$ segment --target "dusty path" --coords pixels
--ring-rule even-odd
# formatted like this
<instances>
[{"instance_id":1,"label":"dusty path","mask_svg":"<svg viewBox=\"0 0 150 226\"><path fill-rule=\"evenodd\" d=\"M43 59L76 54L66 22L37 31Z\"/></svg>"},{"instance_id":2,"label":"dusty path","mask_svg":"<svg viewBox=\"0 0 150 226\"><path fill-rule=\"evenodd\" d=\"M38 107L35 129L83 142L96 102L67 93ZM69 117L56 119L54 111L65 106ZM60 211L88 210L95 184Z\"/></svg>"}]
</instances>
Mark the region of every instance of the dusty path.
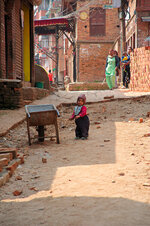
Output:
<instances>
[{"instance_id":1,"label":"dusty path","mask_svg":"<svg viewBox=\"0 0 150 226\"><path fill-rule=\"evenodd\" d=\"M137 102L130 100L88 105L88 109L89 117L91 122L89 139L85 141L80 140L74 141L74 130L75 126L73 122L67 121L72 111L70 107L63 107L60 111L62 116L59 121L61 144L56 144L55 141L46 141L42 144L35 143L28 147L26 129L25 123L13 131L11 131L5 139L1 141L1 146L18 146L25 155L25 164L16 170L15 174L7 184L0 189L1 202L0 203L0 226L27 226L31 225L62 226L150 226L150 137L142 136L150 132L150 119L145 115L150 111L149 98L145 98ZM17 189L23 191L21 195L17 197L13 196L12 192ZM47 163L42 163L43 155L47 159ZM138 122L141 116L144 120L143 124ZM15 180L16 176L20 176L23 180ZM46 132L49 133L49 127Z\"/></svg>"}]
</instances>

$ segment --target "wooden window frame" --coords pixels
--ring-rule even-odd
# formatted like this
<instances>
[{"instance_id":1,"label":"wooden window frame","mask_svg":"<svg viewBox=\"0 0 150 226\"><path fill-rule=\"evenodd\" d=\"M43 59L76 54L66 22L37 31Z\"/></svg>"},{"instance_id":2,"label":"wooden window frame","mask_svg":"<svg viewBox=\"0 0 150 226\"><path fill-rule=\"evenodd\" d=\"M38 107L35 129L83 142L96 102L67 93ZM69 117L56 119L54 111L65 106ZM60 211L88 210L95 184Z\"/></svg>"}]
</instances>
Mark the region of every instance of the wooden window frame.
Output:
<instances>
[{"instance_id":1,"label":"wooden window frame","mask_svg":"<svg viewBox=\"0 0 150 226\"><path fill-rule=\"evenodd\" d=\"M106 10L100 7L92 7L91 9L90 7L89 18L90 32L90 36L92 37L96 37L105 36L106 34ZM94 11L96 12L94 16ZM101 17L99 16L102 15Z\"/></svg>"}]
</instances>

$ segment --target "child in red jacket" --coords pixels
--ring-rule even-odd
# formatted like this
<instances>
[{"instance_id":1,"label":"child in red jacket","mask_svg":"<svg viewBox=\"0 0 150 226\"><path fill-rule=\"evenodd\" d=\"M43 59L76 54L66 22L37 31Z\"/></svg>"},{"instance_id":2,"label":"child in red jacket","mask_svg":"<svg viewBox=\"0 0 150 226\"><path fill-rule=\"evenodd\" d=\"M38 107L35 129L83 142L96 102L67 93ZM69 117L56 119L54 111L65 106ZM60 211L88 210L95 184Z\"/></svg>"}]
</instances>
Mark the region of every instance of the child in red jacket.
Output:
<instances>
[{"instance_id":1,"label":"child in red jacket","mask_svg":"<svg viewBox=\"0 0 150 226\"><path fill-rule=\"evenodd\" d=\"M77 99L77 106L76 106L70 119L71 120L75 119L76 127L75 133L76 135L75 139L79 139L86 140L88 137L89 125L90 125L88 116L87 115L87 109L85 105L84 105L86 101L86 98L84 94L80 95Z\"/></svg>"},{"instance_id":2,"label":"child in red jacket","mask_svg":"<svg viewBox=\"0 0 150 226\"><path fill-rule=\"evenodd\" d=\"M51 70L49 70L49 74L48 74L50 85L52 85L53 81L53 73L52 75Z\"/></svg>"}]
</instances>

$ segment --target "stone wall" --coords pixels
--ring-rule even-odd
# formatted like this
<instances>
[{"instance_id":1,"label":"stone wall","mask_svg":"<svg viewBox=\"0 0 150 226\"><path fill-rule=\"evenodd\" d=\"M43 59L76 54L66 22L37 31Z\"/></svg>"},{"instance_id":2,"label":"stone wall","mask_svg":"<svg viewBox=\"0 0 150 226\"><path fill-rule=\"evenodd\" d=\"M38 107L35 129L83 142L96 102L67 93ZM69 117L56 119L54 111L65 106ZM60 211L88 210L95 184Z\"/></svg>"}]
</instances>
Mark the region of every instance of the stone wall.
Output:
<instances>
[{"instance_id":1,"label":"stone wall","mask_svg":"<svg viewBox=\"0 0 150 226\"><path fill-rule=\"evenodd\" d=\"M102 83L92 82L79 82L77 83L70 83L66 85L66 90L69 91L76 91L91 90L107 90L109 89L107 84L106 82Z\"/></svg>"},{"instance_id":2,"label":"stone wall","mask_svg":"<svg viewBox=\"0 0 150 226\"><path fill-rule=\"evenodd\" d=\"M134 49L134 51L131 55L131 72L130 89L133 91L143 91L147 92L150 91L150 46L146 47L145 47Z\"/></svg>"},{"instance_id":3,"label":"stone wall","mask_svg":"<svg viewBox=\"0 0 150 226\"><path fill-rule=\"evenodd\" d=\"M24 87L22 88L23 92L23 98L25 101L26 104L26 101L30 101L31 102L38 99L41 99L49 95L50 93L50 91L46 89L37 88L33 87Z\"/></svg>"}]
</instances>

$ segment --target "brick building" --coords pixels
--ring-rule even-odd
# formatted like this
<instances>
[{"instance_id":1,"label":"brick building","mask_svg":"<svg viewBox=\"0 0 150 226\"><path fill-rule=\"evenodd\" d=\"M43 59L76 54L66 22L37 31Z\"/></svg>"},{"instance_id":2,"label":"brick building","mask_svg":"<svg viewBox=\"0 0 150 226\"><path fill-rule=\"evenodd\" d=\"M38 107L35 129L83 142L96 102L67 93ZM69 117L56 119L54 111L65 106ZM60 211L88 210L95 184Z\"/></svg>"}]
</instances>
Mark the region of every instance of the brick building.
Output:
<instances>
[{"instance_id":1,"label":"brick building","mask_svg":"<svg viewBox=\"0 0 150 226\"><path fill-rule=\"evenodd\" d=\"M122 50L127 50L129 45L130 46L134 49L134 50L131 56L130 73L131 71L130 88L133 91L150 91L150 67L149 63L150 55L150 2L149 0L127 0L129 1L121 0L125 2L124 12L125 12L125 17L124 32L123 31L121 28L120 32L120 36L124 33ZM115 47L118 51L117 45L120 41L120 37L115 44ZM122 22L122 17L121 20Z\"/></svg>"},{"instance_id":2,"label":"brick building","mask_svg":"<svg viewBox=\"0 0 150 226\"><path fill-rule=\"evenodd\" d=\"M33 8L35 4L40 4L42 0L1 0L0 3L0 108L13 108L20 107L24 105L22 88L24 86L35 86L34 61L34 45L33 14Z\"/></svg>"},{"instance_id":3,"label":"brick building","mask_svg":"<svg viewBox=\"0 0 150 226\"><path fill-rule=\"evenodd\" d=\"M66 72L68 76L70 76L72 81L85 82L99 81L103 81L105 74L105 66L106 58L108 54L110 48L112 48L114 42L119 34L119 26L118 10L117 8L107 9L104 6L113 2L106 0L97 1L99 0L87 1L81 1L83 0L75 1L69 1L63 0L63 9L66 15L69 11L69 10L74 12L70 16L74 17L76 22L75 23L76 25L74 34L75 49L73 45L70 45L68 40L66 52L66 61L65 59L66 67Z\"/></svg>"},{"instance_id":4,"label":"brick building","mask_svg":"<svg viewBox=\"0 0 150 226\"><path fill-rule=\"evenodd\" d=\"M34 34L33 25L33 9L34 5L41 3L41 0L1 0L0 3L0 78L5 79L18 79L23 81L25 85L29 86L34 85L34 47L33 42L34 44L33 38Z\"/></svg>"},{"instance_id":5,"label":"brick building","mask_svg":"<svg viewBox=\"0 0 150 226\"><path fill-rule=\"evenodd\" d=\"M129 0L129 4L128 11L130 15L130 17L126 24L126 32L125 30L126 36L126 46L132 46L133 49L136 48L142 47L150 44L147 41L146 43L146 38L150 36L150 1L148 0Z\"/></svg>"}]
</instances>

